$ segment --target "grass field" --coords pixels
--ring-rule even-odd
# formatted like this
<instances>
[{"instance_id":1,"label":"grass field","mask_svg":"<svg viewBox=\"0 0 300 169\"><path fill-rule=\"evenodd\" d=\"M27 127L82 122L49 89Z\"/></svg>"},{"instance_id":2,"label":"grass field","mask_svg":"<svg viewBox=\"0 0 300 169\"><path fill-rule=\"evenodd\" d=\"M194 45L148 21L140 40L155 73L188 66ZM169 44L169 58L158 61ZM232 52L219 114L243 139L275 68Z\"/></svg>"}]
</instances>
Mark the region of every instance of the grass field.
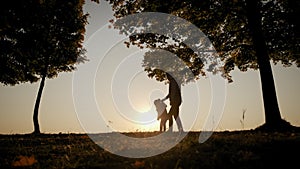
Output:
<instances>
[{"instance_id":1,"label":"grass field","mask_svg":"<svg viewBox=\"0 0 300 169\"><path fill-rule=\"evenodd\" d=\"M99 146L86 134L50 134L32 135L28 134L18 135L0 135L0 168L43 168L41 169L56 168L64 169L71 168L94 168L117 169L136 169L140 168L151 169L197 169L221 169L226 168L231 169L286 168L294 168L300 165L300 133L292 132L288 132L280 133L276 132L238 131L232 132L215 132L205 143L198 143L199 132L190 132L177 144L166 152L153 156L145 158L130 158L117 155L104 149ZM120 140L108 133L97 134L98 142L103 138L112 141L102 144L110 144L114 142L119 144L119 151L129 151L131 143ZM142 148L134 151L151 151L166 142L170 141L175 138L176 133L164 137L165 139L155 145L142 143ZM150 138L160 133L156 132L138 132L136 133L122 133L122 135L135 138Z\"/></svg>"}]
</instances>

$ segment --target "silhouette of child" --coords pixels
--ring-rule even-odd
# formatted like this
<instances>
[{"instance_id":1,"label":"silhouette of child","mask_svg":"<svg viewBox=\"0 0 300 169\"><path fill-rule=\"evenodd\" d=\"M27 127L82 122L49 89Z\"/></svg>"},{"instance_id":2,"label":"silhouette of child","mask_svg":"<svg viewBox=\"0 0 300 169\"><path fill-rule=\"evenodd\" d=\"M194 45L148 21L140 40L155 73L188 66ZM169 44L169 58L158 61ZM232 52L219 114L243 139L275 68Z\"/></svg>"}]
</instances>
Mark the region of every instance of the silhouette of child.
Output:
<instances>
[{"instance_id":1,"label":"silhouette of child","mask_svg":"<svg viewBox=\"0 0 300 169\"><path fill-rule=\"evenodd\" d=\"M167 115L167 110L166 108L167 106L162 100L158 99L156 100L154 100L154 105L156 106L156 110L158 114L157 116L157 120L160 120L160 131L163 132L161 131L166 131L166 123L169 118L168 113Z\"/></svg>"}]
</instances>

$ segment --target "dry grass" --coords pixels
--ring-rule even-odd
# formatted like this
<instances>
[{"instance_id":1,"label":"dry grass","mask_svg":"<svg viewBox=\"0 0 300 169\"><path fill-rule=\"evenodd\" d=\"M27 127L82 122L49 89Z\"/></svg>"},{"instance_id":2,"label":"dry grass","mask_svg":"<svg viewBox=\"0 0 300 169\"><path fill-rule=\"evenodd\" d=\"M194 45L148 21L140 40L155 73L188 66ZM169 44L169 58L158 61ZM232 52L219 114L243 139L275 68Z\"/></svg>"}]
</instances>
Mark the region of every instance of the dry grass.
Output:
<instances>
[{"instance_id":1,"label":"dry grass","mask_svg":"<svg viewBox=\"0 0 300 169\"><path fill-rule=\"evenodd\" d=\"M199 132L191 132L178 144L166 152L158 155L146 158L128 158L116 155L107 151L100 147L92 141L88 135L84 134L55 134L27 135L0 135L0 168L41 168L45 169L50 168L107 168L114 169L157 168L171 169L178 168L208 168L206 169L215 168L246 168L268 168L273 167L290 168L298 163L299 157L294 154L299 154L300 150L300 133L290 132L279 133L275 132L236 131L234 132L216 132L205 142L201 144L198 142ZM122 133L128 136L138 138L151 137L157 135L157 131L148 133L140 132L138 133ZM112 141L117 141L126 149L130 143L126 143L121 140L117 140L109 134L100 134L97 136L108 138ZM144 144L144 151L153 149L153 144ZM168 142L168 139L175 139L172 135L165 138L162 142Z\"/></svg>"}]
</instances>

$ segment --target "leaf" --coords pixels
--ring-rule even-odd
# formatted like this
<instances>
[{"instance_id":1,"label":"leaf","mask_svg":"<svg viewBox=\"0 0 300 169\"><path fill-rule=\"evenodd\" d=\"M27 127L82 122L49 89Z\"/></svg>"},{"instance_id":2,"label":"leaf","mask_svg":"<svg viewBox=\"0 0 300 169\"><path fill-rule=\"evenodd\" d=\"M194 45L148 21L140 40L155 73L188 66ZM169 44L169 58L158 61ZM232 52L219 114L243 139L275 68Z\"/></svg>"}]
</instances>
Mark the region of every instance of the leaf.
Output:
<instances>
[{"instance_id":1,"label":"leaf","mask_svg":"<svg viewBox=\"0 0 300 169\"><path fill-rule=\"evenodd\" d=\"M18 156L19 161L18 159L18 161L14 161L12 164L13 167L20 167L31 166L36 163L37 163L37 161L34 156L34 155L29 156L31 157L25 156L19 155L21 156Z\"/></svg>"},{"instance_id":2,"label":"leaf","mask_svg":"<svg viewBox=\"0 0 300 169\"><path fill-rule=\"evenodd\" d=\"M132 164L134 168L143 168L145 166L145 162L143 161L137 161L139 160L135 161L135 162L136 163Z\"/></svg>"}]
</instances>

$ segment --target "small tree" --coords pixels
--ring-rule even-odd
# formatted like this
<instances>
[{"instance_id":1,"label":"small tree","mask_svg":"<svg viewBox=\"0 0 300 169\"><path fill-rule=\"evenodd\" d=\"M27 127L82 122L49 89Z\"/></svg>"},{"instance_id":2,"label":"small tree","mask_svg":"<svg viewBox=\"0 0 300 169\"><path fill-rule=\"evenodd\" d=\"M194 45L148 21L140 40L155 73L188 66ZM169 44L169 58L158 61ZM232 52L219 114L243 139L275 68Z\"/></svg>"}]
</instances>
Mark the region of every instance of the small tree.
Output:
<instances>
[{"instance_id":1,"label":"small tree","mask_svg":"<svg viewBox=\"0 0 300 169\"><path fill-rule=\"evenodd\" d=\"M281 117L277 99L273 76L270 64L270 60L276 63L280 62L286 66L294 64L300 66L299 48L300 44L299 27L299 23L297 17L299 13L298 9L300 5L299 1L286 0L270 1L250 0L235 0L231 1L217 0L209 0L205 1L189 0L184 1L180 0L168 1L155 0L151 1L140 0L136 1L119 0L117 1L109 1L112 5L115 17L118 19L124 16L140 12L161 12L170 14L184 18L199 27L209 38L218 52L220 59L225 62L223 76L232 82L232 78L230 72L236 68L242 71L246 71L249 69L259 69L261 81L265 113L265 124L263 125L265 129L278 130L286 128L291 129L290 124L284 121ZM130 38L131 43L136 45L147 44L153 44L153 39L149 40L149 36L136 36L139 38ZM127 31L133 33L136 29L129 29L125 26L116 27L123 32ZM152 69L146 69L150 75L160 73ZM195 35L191 32L188 36L192 37ZM204 66L200 63L199 68ZM152 27L159 26L154 24ZM170 31L176 32L176 29ZM190 62L194 62L193 58Z\"/></svg>"},{"instance_id":2,"label":"small tree","mask_svg":"<svg viewBox=\"0 0 300 169\"><path fill-rule=\"evenodd\" d=\"M6 85L14 85L26 82L36 82L41 78L40 86L38 90L33 116L34 129L33 133L40 133L40 129L38 119L39 107L46 78L54 78L61 72L69 72L75 70L75 64L86 61L85 52L82 45L84 39L85 27L88 15L83 13L83 8L84 0L28 0L24 1L12 0L1 5L0 18L0 82Z\"/></svg>"}]
</instances>

